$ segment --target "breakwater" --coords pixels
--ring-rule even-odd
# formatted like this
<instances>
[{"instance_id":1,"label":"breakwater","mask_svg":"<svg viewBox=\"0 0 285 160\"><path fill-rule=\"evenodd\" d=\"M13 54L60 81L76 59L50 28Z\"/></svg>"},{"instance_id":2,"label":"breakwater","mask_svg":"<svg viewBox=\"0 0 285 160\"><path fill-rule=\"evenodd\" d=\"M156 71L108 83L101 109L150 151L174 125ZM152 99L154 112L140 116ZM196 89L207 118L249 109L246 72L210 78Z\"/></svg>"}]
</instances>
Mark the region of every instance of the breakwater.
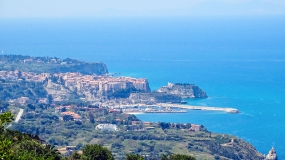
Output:
<instances>
[{"instance_id":1,"label":"breakwater","mask_svg":"<svg viewBox=\"0 0 285 160\"><path fill-rule=\"evenodd\" d=\"M240 111L238 109L234 108L229 108L215 107L197 106L186 105L178 104L161 103L157 103L157 104L150 105L142 104L137 104L119 105L115 105L114 108L126 108L143 107L148 108L153 107L157 107L174 108L178 108L192 110L197 110L214 111L221 111L223 112L235 114L240 113Z\"/></svg>"},{"instance_id":2,"label":"breakwater","mask_svg":"<svg viewBox=\"0 0 285 160\"><path fill-rule=\"evenodd\" d=\"M187 110L167 110L169 109L163 110L136 110L130 109L126 109L122 111L127 114L136 114L151 113L187 113Z\"/></svg>"}]
</instances>

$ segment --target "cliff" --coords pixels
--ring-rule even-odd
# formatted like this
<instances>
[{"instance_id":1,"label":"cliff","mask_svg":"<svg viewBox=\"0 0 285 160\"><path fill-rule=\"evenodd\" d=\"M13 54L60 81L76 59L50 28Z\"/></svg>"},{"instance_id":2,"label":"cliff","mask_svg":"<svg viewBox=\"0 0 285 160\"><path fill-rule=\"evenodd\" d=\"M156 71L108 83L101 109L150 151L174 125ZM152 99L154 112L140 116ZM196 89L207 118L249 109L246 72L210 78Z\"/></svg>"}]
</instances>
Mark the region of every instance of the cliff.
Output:
<instances>
[{"instance_id":1,"label":"cliff","mask_svg":"<svg viewBox=\"0 0 285 160\"><path fill-rule=\"evenodd\" d=\"M71 91L67 89L63 86L59 84L54 83L50 80L48 80L46 84L45 86L44 84L44 87L47 93L51 95L52 95L54 101L59 101L68 100L70 97L72 93Z\"/></svg>"},{"instance_id":2,"label":"cliff","mask_svg":"<svg viewBox=\"0 0 285 160\"><path fill-rule=\"evenodd\" d=\"M197 86L193 84L172 83L168 83L168 85L166 86L164 86L158 89L158 92L161 92L175 95L179 96L183 98L206 98L208 97L205 91L204 91Z\"/></svg>"}]
</instances>

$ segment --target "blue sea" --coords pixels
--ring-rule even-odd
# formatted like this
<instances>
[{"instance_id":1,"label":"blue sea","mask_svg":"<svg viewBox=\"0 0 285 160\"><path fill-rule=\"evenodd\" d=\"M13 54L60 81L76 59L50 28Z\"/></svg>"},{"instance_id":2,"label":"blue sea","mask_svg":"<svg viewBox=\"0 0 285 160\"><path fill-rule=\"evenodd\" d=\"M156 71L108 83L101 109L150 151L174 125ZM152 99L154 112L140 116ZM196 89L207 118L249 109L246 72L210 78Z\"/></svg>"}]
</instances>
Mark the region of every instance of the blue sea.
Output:
<instances>
[{"instance_id":1,"label":"blue sea","mask_svg":"<svg viewBox=\"0 0 285 160\"><path fill-rule=\"evenodd\" d=\"M198 17L192 18L186 17L158 18L138 17L140 18L62 19L0 19L0 51L3 50L4 54L18 54L36 56L54 56L62 58L74 58L86 61L102 61L108 66L109 72L118 73L123 76L141 77L148 78L152 91L170 82L194 83L207 92L209 99L186 99L192 105L227 107L232 107L240 110L241 114L227 114L222 112L204 111L190 111L184 114L142 114L137 116L144 121L160 121L202 124L212 132L235 135L253 144L261 153L266 154L274 146L280 159L285 159L285 73L285 19L281 17L228 17L224 18L212 17Z\"/></svg>"}]
</instances>

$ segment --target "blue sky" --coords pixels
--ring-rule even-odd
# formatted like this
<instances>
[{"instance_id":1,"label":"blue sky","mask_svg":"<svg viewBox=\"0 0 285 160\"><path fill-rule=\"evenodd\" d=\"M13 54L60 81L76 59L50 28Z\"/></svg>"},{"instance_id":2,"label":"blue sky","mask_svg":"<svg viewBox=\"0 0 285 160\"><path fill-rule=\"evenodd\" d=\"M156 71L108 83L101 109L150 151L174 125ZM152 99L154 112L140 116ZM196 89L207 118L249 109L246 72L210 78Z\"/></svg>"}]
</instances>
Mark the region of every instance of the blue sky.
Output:
<instances>
[{"instance_id":1,"label":"blue sky","mask_svg":"<svg viewBox=\"0 0 285 160\"><path fill-rule=\"evenodd\" d=\"M153 17L158 16L252 16L279 16L285 15L285 0L0 0L0 18L40 18L47 17L51 18L78 17L123 17L128 16L132 17L137 16L149 16Z\"/></svg>"}]
</instances>

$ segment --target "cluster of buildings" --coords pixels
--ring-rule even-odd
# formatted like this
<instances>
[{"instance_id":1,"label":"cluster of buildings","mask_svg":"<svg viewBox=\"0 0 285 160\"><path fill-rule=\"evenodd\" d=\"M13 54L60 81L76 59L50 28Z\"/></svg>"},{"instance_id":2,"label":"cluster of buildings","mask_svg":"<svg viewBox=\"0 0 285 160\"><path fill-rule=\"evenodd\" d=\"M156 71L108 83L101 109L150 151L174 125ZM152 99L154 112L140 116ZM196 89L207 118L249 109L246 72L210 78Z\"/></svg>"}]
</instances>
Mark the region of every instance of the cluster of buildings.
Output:
<instances>
[{"instance_id":1,"label":"cluster of buildings","mask_svg":"<svg viewBox=\"0 0 285 160\"><path fill-rule=\"evenodd\" d=\"M26 105L30 103L34 103L34 100L33 100L28 97L20 97L16 99L11 99L8 101L10 105L20 104L21 105ZM46 98L39 98L37 99L39 104L48 104L48 99Z\"/></svg>"},{"instance_id":2,"label":"cluster of buildings","mask_svg":"<svg viewBox=\"0 0 285 160\"><path fill-rule=\"evenodd\" d=\"M27 81L39 82L43 82L47 81L51 78L58 77L58 85L62 85L72 91L76 91L79 95L83 97L87 100L95 100L99 97L101 98L109 93L113 93L117 91L128 90L136 91L141 92L149 92L150 90L149 85L147 79L143 78L121 77L106 76L86 75L76 72L58 73L54 74L46 73L41 73L39 74L31 72L25 72L17 70L13 71L7 71L3 70L5 71L0 71L0 79L18 81L25 79ZM58 87L60 91L62 87ZM56 96L54 95L55 100L56 100Z\"/></svg>"},{"instance_id":3,"label":"cluster of buildings","mask_svg":"<svg viewBox=\"0 0 285 160\"><path fill-rule=\"evenodd\" d=\"M67 115L68 115L72 116L74 121L81 121L81 116L78 114L74 112L70 111L65 111L67 112L61 112L61 114L62 116Z\"/></svg>"},{"instance_id":4,"label":"cluster of buildings","mask_svg":"<svg viewBox=\"0 0 285 160\"><path fill-rule=\"evenodd\" d=\"M82 93L87 92L85 91L90 91L94 93L100 93L113 92L118 90L122 90L135 89L139 91L146 92L150 91L149 85L147 79L142 78L138 79L139 78L125 77L119 77L105 76L83 75L79 73L77 73L71 72L73 73L67 72L69 73L62 73L54 74L54 76L56 76L61 77L64 81L64 85L70 89L73 90L77 90L77 92Z\"/></svg>"},{"instance_id":5,"label":"cluster of buildings","mask_svg":"<svg viewBox=\"0 0 285 160\"><path fill-rule=\"evenodd\" d=\"M74 121L81 121L82 119L82 117L78 114L73 111L71 111L71 109L76 108L78 107L75 105L68 105L66 106L58 106L54 107L55 111L55 113L59 113L63 116L67 115L71 116Z\"/></svg>"},{"instance_id":6,"label":"cluster of buildings","mask_svg":"<svg viewBox=\"0 0 285 160\"><path fill-rule=\"evenodd\" d=\"M93 89L100 92L108 92L112 91L132 89L133 88L139 91L146 92L150 91L149 85L147 79L143 78L121 77L104 76L84 75L80 74L82 73L73 72L70 72L66 73L57 73L52 76L59 77L61 77L64 81L64 85L72 90L76 89L79 91L84 90L88 90ZM42 82L53 75L49 74L51 73L44 73L38 74L31 72L25 72L17 70L13 71L0 71L0 79L11 80L22 80L23 78L28 81Z\"/></svg>"},{"instance_id":7,"label":"cluster of buildings","mask_svg":"<svg viewBox=\"0 0 285 160\"><path fill-rule=\"evenodd\" d=\"M140 78L142 79L127 77L121 77L103 76L83 75L79 73L72 73L68 72L70 73L63 73L55 74L55 76L59 76L62 77L65 82L65 85L71 88L75 87L79 90L85 89L86 87L90 87L99 91L107 92L108 91L125 89L134 88L138 90L145 91L149 91L149 88L147 80L147 79Z\"/></svg>"},{"instance_id":8,"label":"cluster of buildings","mask_svg":"<svg viewBox=\"0 0 285 160\"><path fill-rule=\"evenodd\" d=\"M3 70L5 71L0 71L0 79L11 80L23 80L23 78L28 81L43 82L45 79L50 77L50 73L44 73L38 74L31 72L25 72L17 70L13 71L7 71Z\"/></svg>"},{"instance_id":9,"label":"cluster of buildings","mask_svg":"<svg viewBox=\"0 0 285 160\"><path fill-rule=\"evenodd\" d=\"M191 128L190 126L189 131L200 131L201 129L201 125L195 124L191 124Z\"/></svg>"},{"instance_id":10,"label":"cluster of buildings","mask_svg":"<svg viewBox=\"0 0 285 160\"><path fill-rule=\"evenodd\" d=\"M61 63L61 64L65 62L62 62L62 60L58 58L48 58L44 60L43 59L33 58L27 58L22 61L22 62L26 64L27 63Z\"/></svg>"},{"instance_id":11,"label":"cluster of buildings","mask_svg":"<svg viewBox=\"0 0 285 160\"><path fill-rule=\"evenodd\" d=\"M68 105L66 106L56 106L55 109L55 113L57 113L61 114L62 117L66 115L68 115L72 116L72 120L77 121L81 121L82 119L82 117L78 114L73 111L72 110L78 107L75 105ZM134 120L136 121L131 121L131 122L128 126L127 130L141 131L155 129L158 124L158 122L154 123L150 122L146 122L138 121ZM96 120L97 123L99 123L95 128L96 130L109 131L119 131L119 129L117 125L115 124L110 124L110 121L107 120L106 117L102 116L104 117L98 117ZM201 131L201 125L197 124L192 124L189 126L186 124L180 124L183 125L188 131L195 132ZM81 107L87 110L85 111L90 111L97 112L97 110L95 109L99 109L101 108L89 108L93 110L88 110L89 107ZM111 108L109 108L108 112L112 113L113 112L118 112L118 110L115 110ZM117 122L124 121L126 120L121 120L120 118L116 118L115 121ZM177 127L175 126L178 124L174 123L169 124L173 127Z\"/></svg>"}]
</instances>

